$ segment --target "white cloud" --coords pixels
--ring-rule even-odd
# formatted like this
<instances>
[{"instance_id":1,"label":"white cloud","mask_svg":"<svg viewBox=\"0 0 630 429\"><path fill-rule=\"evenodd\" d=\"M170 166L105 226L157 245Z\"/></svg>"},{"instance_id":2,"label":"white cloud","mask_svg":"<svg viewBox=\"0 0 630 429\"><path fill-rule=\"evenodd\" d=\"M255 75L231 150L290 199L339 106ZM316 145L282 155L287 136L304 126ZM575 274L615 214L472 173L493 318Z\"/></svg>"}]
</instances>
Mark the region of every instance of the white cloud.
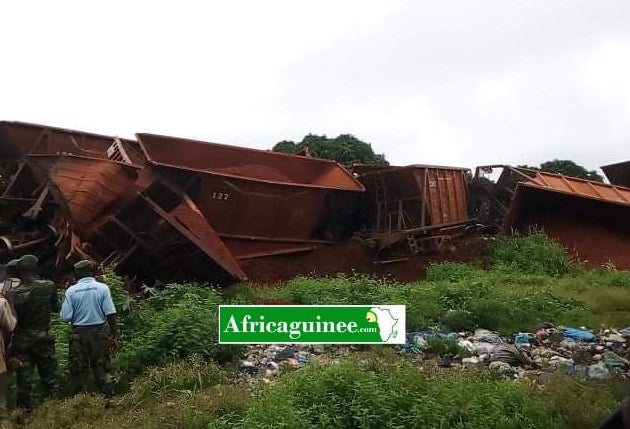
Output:
<instances>
[{"instance_id":1,"label":"white cloud","mask_svg":"<svg viewBox=\"0 0 630 429\"><path fill-rule=\"evenodd\" d=\"M388 2L376 1L231 1L112 1L104 3L69 1L14 1L3 6L2 45L3 64L0 68L0 118L44 123L130 137L137 130L268 148L281 139L299 140L308 132L332 135L349 132L369 142L396 164L433 163L468 166L498 162L536 164L555 157L570 158L591 168L628 158L630 89L630 3L622 0L526 0L503 1L433 0Z\"/></svg>"}]
</instances>

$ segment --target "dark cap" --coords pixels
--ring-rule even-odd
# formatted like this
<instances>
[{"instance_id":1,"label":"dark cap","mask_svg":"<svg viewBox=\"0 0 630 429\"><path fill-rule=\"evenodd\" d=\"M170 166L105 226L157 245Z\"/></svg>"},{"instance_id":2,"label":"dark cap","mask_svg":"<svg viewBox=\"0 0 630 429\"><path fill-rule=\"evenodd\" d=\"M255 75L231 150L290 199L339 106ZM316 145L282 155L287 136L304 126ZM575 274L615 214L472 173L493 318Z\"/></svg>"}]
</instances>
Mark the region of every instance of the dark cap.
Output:
<instances>
[{"instance_id":1,"label":"dark cap","mask_svg":"<svg viewBox=\"0 0 630 429\"><path fill-rule=\"evenodd\" d=\"M87 260L82 260L74 264L74 269L77 270L88 269L92 269L95 267L93 263L91 261Z\"/></svg>"},{"instance_id":2,"label":"dark cap","mask_svg":"<svg viewBox=\"0 0 630 429\"><path fill-rule=\"evenodd\" d=\"M6 268L13 268L17 267L19 260L17 259L12 259L6 264Z\"/></svg>"},{"instance_id":3,"label":"dark cap","mask_svg":"<svg viewBox=\"0 0 630 429\"><path fill-rule=\"evenodd\" d=\"M37 266L38 262L38 258L35 256L31 254L27 254L23 256L18 260L18 267L21 266Z\"/></svg>"}]
</instances>

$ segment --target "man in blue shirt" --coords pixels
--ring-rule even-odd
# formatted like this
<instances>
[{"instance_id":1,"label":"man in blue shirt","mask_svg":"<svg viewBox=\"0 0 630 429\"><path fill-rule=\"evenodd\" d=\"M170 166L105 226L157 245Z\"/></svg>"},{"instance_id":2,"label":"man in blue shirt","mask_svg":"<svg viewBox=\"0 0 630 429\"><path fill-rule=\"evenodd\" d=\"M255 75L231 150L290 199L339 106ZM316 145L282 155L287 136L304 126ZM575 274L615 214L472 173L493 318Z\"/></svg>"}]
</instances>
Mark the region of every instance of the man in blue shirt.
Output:
<instances>
[{"instance_id":1,"label":"man in blue shirt","mask_svg":"<svg viewBox=\"0 0 630 429\"><path fill-rule=\"evenodd\" d=\"M88 371L92 370L98 390L109 398L113 393L111 385L111 370L110 347L113 351L117 347L115 338L117 334L116 319L116 310L112 300L110 289L107 285L95 280L95 266L91 261L83 260L74 265L76 283L67 289L60 313L61 320L72 323L72 333L69 345L69 371L72 385L75 394L85 391L85 382Z\"/></svg>"}]
</instances>

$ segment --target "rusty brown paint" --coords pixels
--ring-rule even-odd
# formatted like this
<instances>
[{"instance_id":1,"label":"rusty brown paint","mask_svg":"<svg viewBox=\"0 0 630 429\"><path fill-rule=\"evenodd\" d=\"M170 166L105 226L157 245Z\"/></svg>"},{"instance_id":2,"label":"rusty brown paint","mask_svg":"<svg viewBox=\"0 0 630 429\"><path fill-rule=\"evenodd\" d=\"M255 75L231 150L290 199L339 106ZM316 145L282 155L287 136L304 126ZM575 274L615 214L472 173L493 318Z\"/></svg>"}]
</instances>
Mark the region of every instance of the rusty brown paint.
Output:
<instances>
[{"instance_id":1,"label":"rusty brown paint","mask_svg":"<svg viewBox=\"0 0 630 429\"><path fill-rule=\"evenodd\" d=\"M364 191L364 187L336 162L322 159L299 156L221 144L148 134L137 134L137 138L149 162L158 165L209 174L220 177L230 177L259 182L266 182L279 185L330 189L359 192Z\"/></svg>"},{"instance_id":2,"label":"rusty brown paint","mask_svg":"<svg viewBox=\"0 0 630 429\"><path fill-rule=\"evenodd\" d=\"M630 206L630 188L621 187L557 174L544 172L536 172L536 175L530 179L522 182L523 186L540 188L552 192L562 193L600 201L608 203Z\"/></svg>"},{"instance_id":3,"label":"rusty brown paint","mask_svg":"<svg viewBox=\"0 0 630 429\"><path fill-rule=\"evenodd\" d=\"M335 162L324 160L162 136L138 134L138 140L147 158L164 177L181 187L188 194L221 237L247 238L251 241L261 240L282 242L288 240L306 242L314 240L335 240L340 238L339 232L329 230L351 222L357 196L364 191L363 185L341 166ZM276 249L267 249L271 252L285 248L284 243Z\"/></svg>"},{"instance_id":4,"label":"rusty brown paint","mask_svg":"<svg viewBox=\"0 0 630 429\"><path fill-rule=\"evenodd\" d=\"M466 178L469 170L459 168L413 165L405 167L380 167L376 169L369 169L358 177L366 186L370 203L368 211L372 216L370 223L371 229L375 231L403 231L468 222Z\"/></svg>"},{"instance_id":5,"label":"rusty brown paint","mask_svg":"<svg viewBox=\"0 0 630 429\"><path fill-rule=\"evenodd\" d=\"M504 224L505 231L516 230L524 234L533 229L542 230L549 236L555 239L569 249L576 260L590 267L598 267L605 264L612 264L620 269L630 269L630 211L626 205L581 196L576 193L550 191L542 187L519 185Z\"/></svg>"},{"instance_id":6,"label":"rusty brown paint","mask_svg":"<svg viewBox=\"0 0 630 429\"><path fill-rule=\"evenodd\" d=\"M138 195L148 204L150 208L166 221L177 231L198 247L212 259L238 280L244 281L248 278L217 236L213 229L199 213L195 213L188 205L181 204L174 210L172 214L167 212L155 202L149 198L139 193Z\"/></svg>"},{"instance_id":7,"label":"rusty brown paint","mask_svg":"<svg viewBox=\"0 0 630 429\"><path fill-rule=\"evenodd\" d=\"M136 168L123 165L105 160L80 158L68 156L39 156L30 158L33 165L47 175L50 182L56 189L67 207L73 227L84 236L89 236L99 217L103 215L108 207L116 201L134 182L136 178Z\"/></svg>"},{"instance_id":8,"label":"rusty brown paint","mask_svg":"<svg viewBox=\"0 0 630 429\"><path fill-rule=\"evenodd\" d=\"M0 126L0 140L2 144L0 148L0 159L20 159L29 154L44 155L54 155L69 154L94 158L108 159L107 151L115 141L117 137L108 136L41 125L18 122L11 122L1 121ZM133 163L141 165L145 162L139 147L135 141L126 139L118 139L122 144L123 148Z\"/></svg>"}]
</instances>

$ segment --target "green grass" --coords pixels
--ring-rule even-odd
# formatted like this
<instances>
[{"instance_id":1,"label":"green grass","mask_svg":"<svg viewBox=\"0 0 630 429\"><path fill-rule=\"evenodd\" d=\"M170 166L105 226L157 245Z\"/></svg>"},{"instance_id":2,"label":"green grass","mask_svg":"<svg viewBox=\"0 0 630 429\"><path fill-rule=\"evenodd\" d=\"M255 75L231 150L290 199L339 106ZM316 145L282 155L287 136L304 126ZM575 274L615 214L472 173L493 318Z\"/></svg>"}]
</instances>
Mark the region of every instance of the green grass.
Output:
<instances>
[{"instance_id":1,"label":"green grass","mask_svg":"<svg viewBox=\"0 0 630 429\"><path fill-rule=\"evenodd\" d=\"M97 396L80 396L63 401L51 401L37 408L27 428L148 428L171 427L210 428L410 428L420 427L425 428L593 428L614 409L623 393L615 383L590 383L559 375L551 379L544 390L533 388L527 383L505 380L486 370L443 371L425 370L390 351L366 352L345 358L337 363L310 365L301 370L283 374L274 385L261 387L250 394L245 385L225 380L216 366L193 361L189 370L183 365L171 364L162 369L151 370L133 383L130 393L120 398L115 407L107 408ZM201 373L202 383L190 374Z\"/></svg>"},{"instance_id":2,"label":"green grass","mask_svg":"<svg viewBox=\"0 0 630 429\"><path fill-rule=\"evenodd\" d=\"M505 381L484 370L428 371L395 353L393 347L372 347L343 360L339 364L309 365L299 371L283 373L276 384L251 390L230 368L243 348L217 344L217 310L220 303L259 303L266 299L289 300L299 304L406 304L407 331L437 327L447 331L472 330L478 327L496 330L505 335L534 330L541 321L578 327L625 327L630 319L630 273L604 267L590 272L572 264L559 246L539 234L529 237L500 238L488 254L489 270L451 263L430 265L425 280L404 284L391 283L378 278L355 275L341 275L324 278L299 277L275 289L243 284L224 291L195 284L171 285L161 291L149 290L150 299L138 301L125 292L122 279L109 272L104 275L113 292L121 326L120 350L114 358L118 395L114 408L107 408L98 396L82 396L43 403L35 411L27 427L40 428L150 428L173 427L208 428L368 428L372 427L481 428L588 428L596 426L630 391L629 385L612 381L598 383L555 375L542 390L523 382ZM62 375L67 373L67 326L55 321L53 325ZM426 352L436 355L463 353L455 342L431 339Z\"/></svg>"}]
</instances>

